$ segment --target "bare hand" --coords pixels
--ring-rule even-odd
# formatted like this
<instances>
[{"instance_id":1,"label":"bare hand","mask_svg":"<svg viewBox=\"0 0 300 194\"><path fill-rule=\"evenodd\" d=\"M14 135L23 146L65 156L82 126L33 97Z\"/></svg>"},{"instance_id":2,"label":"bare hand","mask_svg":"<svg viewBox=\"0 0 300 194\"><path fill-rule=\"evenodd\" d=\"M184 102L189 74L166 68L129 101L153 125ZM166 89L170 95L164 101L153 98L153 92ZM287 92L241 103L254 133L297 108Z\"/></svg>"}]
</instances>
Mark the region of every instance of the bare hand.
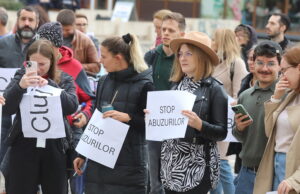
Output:
<instances>
[{"instance_id":1,"label":"bare hand","mask_svg":"<svg viewBox=\"0 0 300 194\"><path fill-rule=\"evenodd\" d=\"M286 93L286 89L288 89L289 85L289 83L286 77L283 75L280 79L276 85L274 95L273 97L276 99L281 99L284 94Z\"/></svg>"},{"instance_id":2,"label":"bare hand","mask_svg":"<svg viewBox=\"0 0 300 194\"><path fill-rule=\"evenodd\" d=\"M201 131L202 127L202 121L196 113L192 111L187 110L183 110L182 113L183 115L188 117L189 121L188 119L188 125L193 128L194 128L199 131Z\"/></svg>"},{"instance_id":3,"label":"bare hand","mask_svg":"<svg viewBox=\"0 0 300 194\"><path fill-rule=\"evenodd\" d=\"M85 161L85 160L79 157L77 157L73 162L74 169L78 175L82 175L83 174L83 170L82 172L81 168L83 165Z\"/></svg>"},{"instance_id":4,"label":"bare hand","mask_svg":"<svg viewBox=\"0 0 300 194\"><path fill-rule=\"evenodd\" d=\"M74 119L80 119L78 120L80 121L76 122L73 123L75 127L80 128L81 128L85 125L87 124L87 119L85 115L86 114L80 113L78 114L75 116L74 115Z\"/></svg>"},{"instance_id":5,"label":"bare hand","mask_svg":"<svg viewBox=\"0 0 300 194\"><path fill-rule=\"evenodd\" d=\"M243 115L240 113L238 114L236 114L235 117L235 121L236 127L238 131L244 131L246 127L250 125L251 123L252 125L253 120L249 119L251 120L242 121L247 118L248 118L248 115Z\"/></svg>"},{"instance_id":6,"label":"bare hand","mask_svg":"<svg viewBox=\"0 0 300 194\"><path fill-rule=\"evenodd\" d=\"M2 96L0 96L0 105L5 105L5 98Z\"/></svg>"},{"instance_id":7,"label":"bare hand","mask_svg":"<svg viewBox=\"0 0 300 194\"><path fill-rule=\"evenodd\" d=\"M279 184L278 189L278 194L287 194L294 189L288 184L286 180L284 180Z\"/></svg>"},{"instance_id":8,"label":"bare hand","mask_svg":"<svg viewBox=\"0 0 300 194\"><path fill-rule=\"evenodd\" d=\"M23 89L25 89L31 86L40 86L40 87L48 84L48 81L45 79L39 76L35 75L37 73L35 72L28 72L24 74L21 79L19 83L20 87Z\"/></svg>"},{"instance_id":9,"label":"bare hand","mask_svg":"<svg viewBox=\"0 0 300 194\"><path fill-rule=\"evenodd\" d=\"M104 113L103 114L103 118L111 117L112 118L121 122L126 122L126 123L130 121L131 119L127 113L120 112L115 110L111 110L109 111L108 111Z\"/></svg>"}]
</instances>

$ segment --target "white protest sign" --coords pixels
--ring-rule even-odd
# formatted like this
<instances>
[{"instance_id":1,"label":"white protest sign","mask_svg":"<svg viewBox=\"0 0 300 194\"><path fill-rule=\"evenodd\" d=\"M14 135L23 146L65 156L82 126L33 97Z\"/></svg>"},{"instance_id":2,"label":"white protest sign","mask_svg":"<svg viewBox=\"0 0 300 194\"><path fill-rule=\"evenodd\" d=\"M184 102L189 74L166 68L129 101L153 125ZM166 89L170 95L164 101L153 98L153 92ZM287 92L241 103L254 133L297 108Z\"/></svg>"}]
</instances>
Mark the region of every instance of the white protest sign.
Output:
<instances>
[{"instance_id":1,"label":"white protest sign","mask_svg":"<svg viewBox=\"0 0 300 194\"><path fill-rule=\"evenodd\" d=\"M12 78L13 78L15 73L18 69L19 68L0 68L0 94L4 92L5 89L10 82Z\"/></svg>"},{"instance_id":2,"label":"white protest sign","mask_svg":"<svg viewBox=\"0 0 300 194\"><path fill-rule=\"evenodd\" d=\"M228 109L227 130L228 130L227 137L222 141L229 142L238 142L238 141L232 134L232 132L234 124L234 116L235 114L232 109L230 104L235 101L237 101L230 96L228 96Z\"/></svg>"},{"instance_id":3,"label":"white protest sign","mask_svg":"<svg viewBox=\"0 0 300 194\"><path fill-rule=\"evenodd\" d=\"M154 141L162 141L166 139L183 138L185 135L188 122L188 118L182 114L182 110L192 110L196 97L195 95L185 91L174 90L172 91L158 91L148 92L147 103L147 108L150 112L146 116L146 139Z\"/></svg>"},{"instance_id":4,"label":"white protest sign","mask_svg":"<svg viewBox=\"0 0 300 194\"><path fill-rule=\"evenodd\" d=\"M22 129L24 137L33 138L47 139L58 138L62 138L66 136L65 132L60 95L62 90L48 85L34 88L31 87L27 89L27 93L23 95L22 100L20 104L20 108L22 121Z\"/></svg>"},{"instance_id":5,"label":"white protest sign","mask_svg":"<svg viewBox=\"0 0 300 194\"><path fill-rule=\"evenodd\" d=\"M110 168L114 168L116 162L127 134L129 127L130 126L111 118L107 118L103 119L102 113L96 109L91 118L76 148L76 151L86 157L96 162L106 166Z\"/></svg>"},{"instance_id":6,"label":"white protest sign","mask_svg":"<svg viewBox=\"0 0 300 194\"><path fill-rule=\"evenodd\" d=\"M128 22L134 5L134 2L123 2L117 1L115 4L115 5L111 19L111 21L113 21L119 19L124 22Z\"/></svg>"}]
</instances>

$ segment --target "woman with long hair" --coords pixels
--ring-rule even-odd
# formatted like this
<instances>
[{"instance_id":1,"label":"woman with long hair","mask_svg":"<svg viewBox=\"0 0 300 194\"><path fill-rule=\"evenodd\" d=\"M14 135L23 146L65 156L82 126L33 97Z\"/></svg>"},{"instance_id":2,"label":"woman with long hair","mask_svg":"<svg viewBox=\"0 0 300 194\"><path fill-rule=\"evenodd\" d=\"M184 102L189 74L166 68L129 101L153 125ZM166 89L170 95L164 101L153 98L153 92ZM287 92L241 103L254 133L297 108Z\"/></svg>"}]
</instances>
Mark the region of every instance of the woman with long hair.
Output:
<instances>
[{"instance_id":1,"label":"woman with long hair","mask_svg":"<svg viewBox=\"0 0 300 194\"><path fill-rule=\"evenodd\" d=\"M214 71L213 76L214 77L222 82L227 93L231 97L235 99L237 98L238 92L240 89L242 79L248 74L245 64L241 56L241 49L238 43L233 31L229 29L220 28L215 31L213 38L213 44L212 48L216 51L219 59L219 63L216 67ZM221 164L221 175L220 182L216 190L210 192L214 194L218 194L223 190L224 194L229 194L234 193L233 176L230 165L229 164L226 155L229 144L228 142L218 142L218 147L220 152Z\"/></svg>"},{"instance_id":2,"label":"woman with long hair","mask_svg":"<svg viewBox=\"0 0 300 194\"><path fill-rule=\"evenodd\" d=\"M95 107L103 113L104 118L110 117L124 123L128 124L130 127L121 150L114 169L109 168L103 165L90 160L87 161L85 193L89 194L93 193L110 194L145 194L147 190L148 179L147 164L147 153L145 135L145 126L143 109L145 109L146 105L147 92L153 90L152 72L145 63L137 37L132 34L128 34L121 37L111 37L104 40L101 44L101 61L109 75L101 76L97 88ZM82 174L80 168L84 162L84 158L79 157L74 160L74 168L78 174ZM107 111L102 107L112 102L113 110Z\"/></svg>"},{"instance_id":3,"label":"woman with long hair","mask_svg":"<svg viewBox=\"0 0 300 194\"><path fill-rule=\"evenodd\" d=\"M227 95L221 83L212 77L213 70L218 63L218 57L211 48L211 40L205 33L197 32L190 32L185 34L183 38L173 39L170 44L170 47L175 54L175 58L171 79L175 84L173 89L186 91L197 95L192 111L184 110L181 113L189 118L188 125L185 137L178 139L171 139L163 141L161 151L161 178L166 194L175 194L179 193L190 194L205 194L213 187L215 187L219 177L219 164L218 151L216 145L216 141L221 141L227 136Z\"/></svg>"},{"instance_id":4,"label":"woman with long hair","mask_svg":"<svg viewBox=\"0 0 300 194\"><path fill-rule=\"evenodd\" d=\"M67 160L65 151L67 149L64 138L46 139L44 143L38 142L38 138L30 138L24 137L23 131L22 120L21 116L20 103L29 86L42 86L47 85L63 89L60 96L62 112L64 116L69 115L76 111L78 104L72 77L58 70L57 70L55 53L50 42L46 40L37 40L28 48L26 59L28 61L35 61L37 64L37 71L25 71L24 67L17 71L13 79L4 92L4 96L6 99L6 105L3 107L8 114L16 114L10 133L7 140L11 148L9 155L8 174L6 182L6 192L15 194L36 193L39 184L43 193L50 193L65 194L67 191L67 171L66 166ZM64 118L62 117L62 123ZM66 130L64 128L60 130Z\"/></svg>"},{"instance_id":5,"label":"woman with long hair","mask_svg":"<svg viewBox=\"0 0 300 194\"><path fill-rule=\"evenodd\" d=\"M300 111L300 46L288 49L283 56L281 62L281 76L275 88L274 94L269 101L265 102L265 130L268 140L263 157L260 163L255 182L253 194L258 194L265 193L269 191L276 191L280 194L295 194L300 192L300 184L299 180L300 176L300 156L298 150L300 146L300 121L299 119Z\"/></svg>"}]
</instances>

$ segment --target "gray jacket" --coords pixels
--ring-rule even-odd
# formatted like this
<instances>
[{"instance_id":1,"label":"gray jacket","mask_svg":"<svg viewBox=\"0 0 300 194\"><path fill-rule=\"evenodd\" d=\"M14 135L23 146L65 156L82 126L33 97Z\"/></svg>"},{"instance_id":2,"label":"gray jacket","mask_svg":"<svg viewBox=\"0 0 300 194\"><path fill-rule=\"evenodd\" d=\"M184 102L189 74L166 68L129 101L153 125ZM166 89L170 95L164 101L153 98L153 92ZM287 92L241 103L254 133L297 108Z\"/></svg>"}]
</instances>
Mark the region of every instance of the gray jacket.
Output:
<instances>
[{"instance_id":1,"label":"gray jacket","mask_svg":"<svg viewBox=\"0 0 300 194\"><path fill-rule=\"evenodd\" d=\"M0 67L3 68L17 68L21 67L25 59L27 51L28 48L35 39L34 37L28 44L24 45L24 49L22 51L22 45L21 41L18 36L19 35L12 34L0 39Z\"/></svg>"}]
</instances>

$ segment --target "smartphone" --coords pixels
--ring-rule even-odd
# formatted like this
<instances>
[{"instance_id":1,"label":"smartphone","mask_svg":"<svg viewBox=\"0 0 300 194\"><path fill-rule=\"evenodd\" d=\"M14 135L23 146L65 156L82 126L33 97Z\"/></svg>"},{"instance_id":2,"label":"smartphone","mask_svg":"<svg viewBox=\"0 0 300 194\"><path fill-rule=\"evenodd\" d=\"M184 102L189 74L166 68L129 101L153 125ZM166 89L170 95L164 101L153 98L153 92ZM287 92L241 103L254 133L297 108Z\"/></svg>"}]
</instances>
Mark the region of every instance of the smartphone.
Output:
<instances>
[{"instance_id":1,"label":"smartphone","mask_svg":"<svg viewBox=\"0 0 300 194\"><path fill-rule=\"evenodd\" d=\"M37 62L35 61L26 61L25 63L26 73L31 72L35 72L36 73L35 76L37 75Z\"/></svg>"},{"instance_id":2,"label":"smartphone","mask_svg":"<svg viewBox=\"0 0 300 194\"><path fill-rule=\"evenodd\" d=\"M247 115L249 116L241 121L243 121L252 120L251 116L249 114L242 104L238 104L234 106L232 106L232 110L236 113L234 114L237 114L241 113L243 115Z\"/></svg>"}]
</instances>

